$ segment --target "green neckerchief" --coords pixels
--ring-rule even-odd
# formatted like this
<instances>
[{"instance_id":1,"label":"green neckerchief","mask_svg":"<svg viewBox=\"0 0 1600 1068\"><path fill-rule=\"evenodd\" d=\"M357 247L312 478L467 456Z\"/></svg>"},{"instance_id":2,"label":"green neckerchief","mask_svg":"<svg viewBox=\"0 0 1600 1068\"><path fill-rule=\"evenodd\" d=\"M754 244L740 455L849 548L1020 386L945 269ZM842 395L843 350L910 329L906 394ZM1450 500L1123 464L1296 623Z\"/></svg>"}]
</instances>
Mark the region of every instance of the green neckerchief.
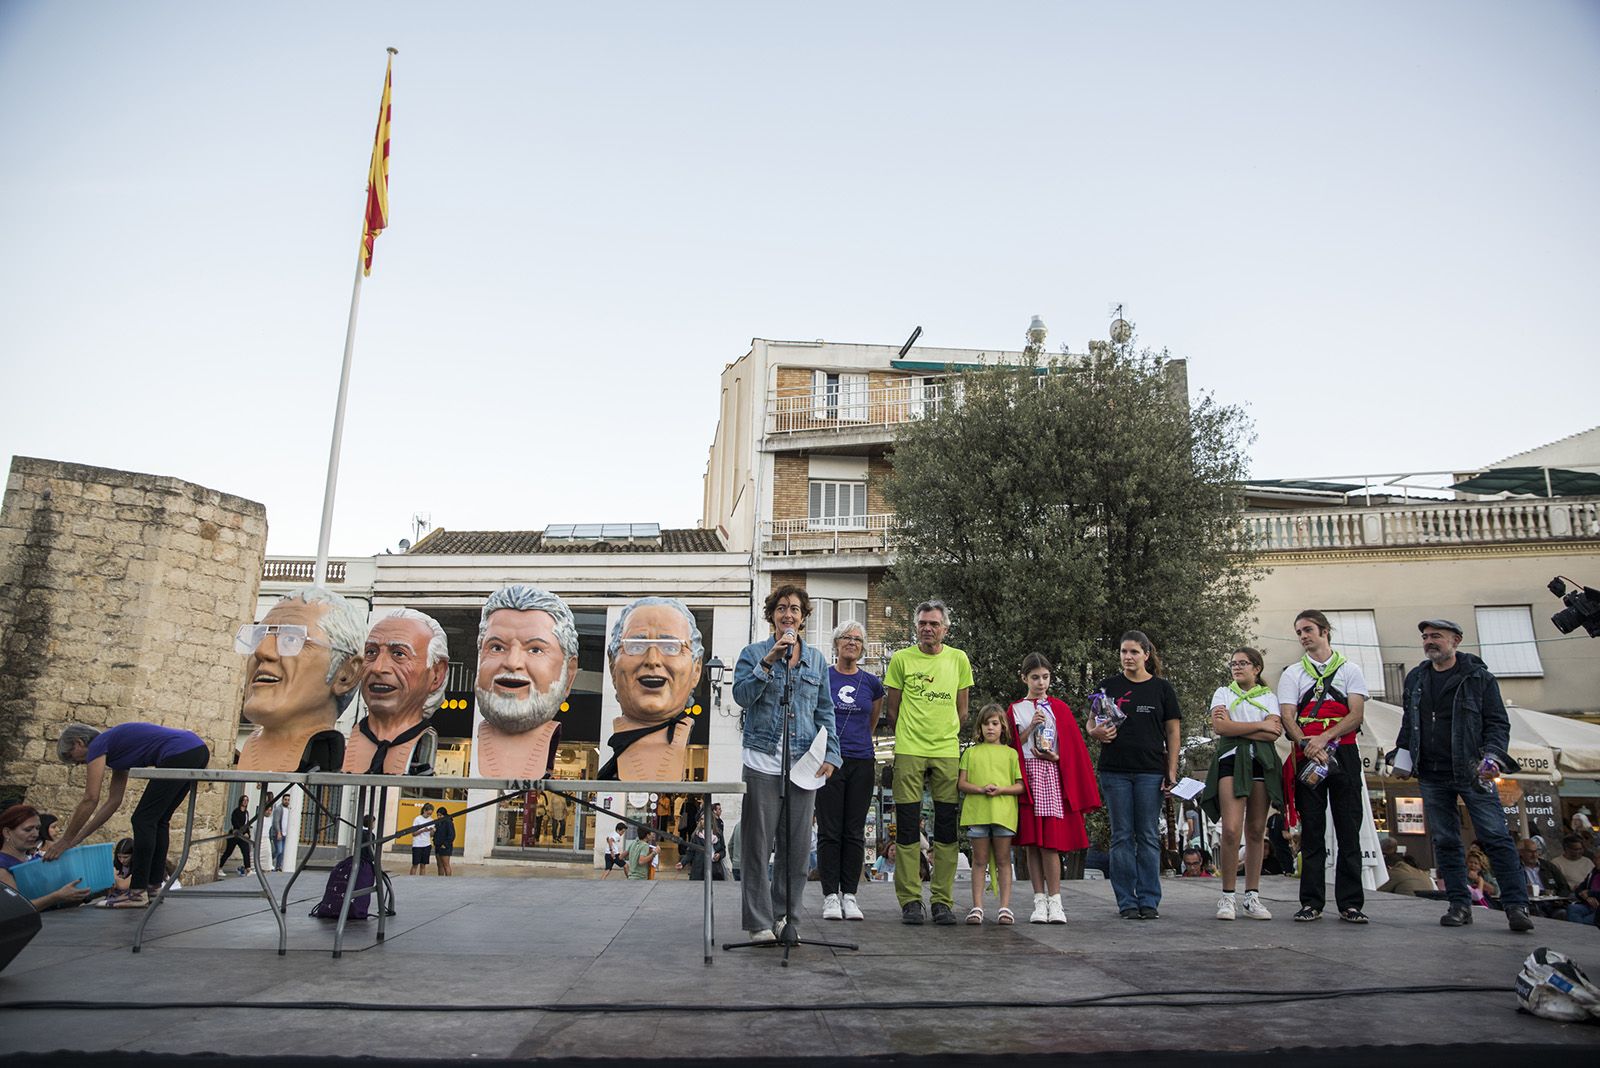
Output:
<instances>
[{"instance_id":1,"label":"green neckerchief","mask_svg":"<svg viewBox=\"0 0 1600 1068\"><path fill-rule=\"evenodd\" d=\"M1228 689L1234 696L1234 700L1229 703L1228 710L1230 714L1242 702L1247 702L1253 706L1270 715L1276 714L1273 710L1266 707L1253 699L1274 692L1272 688L1265 685L1259 684L1248 691L1243 690L1236 682L1230 682Z\"/></svg>"},{"instance_id":2,"label":"green neckerchief","mask_svg":"<svg viewBox=\"0 0 1600 1068\"><path fill-rule=\"evenodd\" d=\"M1334 650L1325 670L1319 672L1314 663L1307 654L1302 656L1301 666L1317 685L1326 686L1346 662L1346 658L1339 652Z\"/></svg>"}]
</instances>

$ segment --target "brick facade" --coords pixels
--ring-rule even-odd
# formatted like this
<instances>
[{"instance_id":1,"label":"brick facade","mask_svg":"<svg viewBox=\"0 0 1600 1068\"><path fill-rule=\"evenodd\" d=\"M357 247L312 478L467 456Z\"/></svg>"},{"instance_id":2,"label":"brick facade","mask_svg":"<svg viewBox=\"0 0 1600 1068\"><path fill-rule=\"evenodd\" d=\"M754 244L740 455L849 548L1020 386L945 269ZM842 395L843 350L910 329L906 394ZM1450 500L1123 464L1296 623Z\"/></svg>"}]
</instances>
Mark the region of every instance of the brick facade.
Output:
<instances>
[{"instance_id":1,"label":"brick facade","mask_svg":"<svg viewBox=\"0 0 1600 1068\"><path fill-rule=\"evenodd\" d=\"M265 550L266 510L257 503L173 479L17 456L13 461L0 514L0 799L19 799L66 818L81 797L85 771L57 761L55 743L63 724L76 720L100 728L138 719L193 730L212 748L214 768L231 764L241 704L244 663L231 647L234 629L252 619ZM219 833L227 792L213 786L201 792L196 836ZM144 787L131 780L121 810L93 838L112 841L129 833L129 815ZM193 853L186 878L207 877L215 870L217 845Z\"/></svg>"}]
</instances>

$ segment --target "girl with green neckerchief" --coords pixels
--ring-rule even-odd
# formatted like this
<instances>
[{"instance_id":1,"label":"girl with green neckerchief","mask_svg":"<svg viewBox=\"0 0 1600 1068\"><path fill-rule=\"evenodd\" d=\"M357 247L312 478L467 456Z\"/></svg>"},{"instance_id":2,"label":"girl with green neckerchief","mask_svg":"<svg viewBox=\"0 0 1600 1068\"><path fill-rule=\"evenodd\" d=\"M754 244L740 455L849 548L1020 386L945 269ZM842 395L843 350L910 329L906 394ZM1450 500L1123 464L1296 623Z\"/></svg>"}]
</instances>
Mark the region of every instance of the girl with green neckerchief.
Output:
<instances>
[{"instance_id":1,"label":"girl with green neckerchief","mask_svg":"<svg viewBox=\"0 0 1600 1068\"><path fill-rule=\"evenodd\" d=\"M1260 900L1258 893L1265 845L1265 827L1271 802L1282 805L1281 762L1274 745L1284 731L1273 690L1260 681L1265 666L1261 652L1245 646L1230 654L1231 683L1214 692L1211 723L1219 739L1200 803L1209 818L1222 824L1216 864L1224 887L1215 912L1218 920L1234 920L1239 913L1250 919L1271 920L1271 915ZM1245 834L1246 893L1241 907L1235 898L1241 832Z\"/></svg>"}]
</instances>

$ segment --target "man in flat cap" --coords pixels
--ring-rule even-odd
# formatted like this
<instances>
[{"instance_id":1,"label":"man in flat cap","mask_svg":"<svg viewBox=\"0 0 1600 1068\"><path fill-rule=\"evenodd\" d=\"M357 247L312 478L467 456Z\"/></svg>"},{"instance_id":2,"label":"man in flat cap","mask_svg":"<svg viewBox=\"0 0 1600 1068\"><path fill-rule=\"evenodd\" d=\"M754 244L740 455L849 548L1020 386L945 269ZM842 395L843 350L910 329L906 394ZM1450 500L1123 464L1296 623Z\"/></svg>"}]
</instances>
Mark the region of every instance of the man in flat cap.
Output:
<instances>
[{"instance_id":1,"label":"man in flat cap","mask_svg":"<svg viewBox=\"0 0 1600 1068\"><path fill-rule=\"evenodd\" d=\"M1459 927L1472 924L1473 916L1456 798L1465 805L1475 832L1489 858L1500 885L1504 912L1511 930L1522 932L1534 929L1528 910L1527 886L1493 779L1521 770L1509 754L1509 719L1495 678L1480 657L1457 650L1464 634L1460 625L1445 619L1425 619L1418 624L1426 660L1409 673L1404 684L1404 712L1392 760L1398 774L1417 777L1435 859L1450 901L1440 926Z\"/></svg>"}]
</instances>

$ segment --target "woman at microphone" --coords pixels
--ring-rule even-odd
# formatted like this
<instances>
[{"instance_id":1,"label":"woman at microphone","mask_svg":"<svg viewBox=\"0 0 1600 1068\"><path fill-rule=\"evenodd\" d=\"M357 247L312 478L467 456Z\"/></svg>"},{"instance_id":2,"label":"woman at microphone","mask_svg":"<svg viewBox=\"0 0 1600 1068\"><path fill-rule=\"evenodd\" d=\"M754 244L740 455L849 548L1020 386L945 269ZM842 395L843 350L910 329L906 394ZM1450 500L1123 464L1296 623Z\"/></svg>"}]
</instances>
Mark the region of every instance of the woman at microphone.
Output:
<instances>
[{"instance_id":1,"label":"woman at microphone","mask_svg":"<svg viewBox=\"0 0 1600 1068\"><path fill-rule=\"evenodd\" d=\"M734 670L733 698L743 711L743 779L746 789L740 826L741 854L746 860L742 885L742 921L750 942L775 942L785 918L796 918L808 873L807 863L816 792L784 779L784 710L789 713L791 767L810 749L819 732L826 732L825 758L817 774L826 780L842 761L828 684L828 665L823 653L799 637L812 608L805 589L783 584L765 600L764 613L774 636L744 647ZM770 881L765 860L774 850L780 807L787 796L786 855L776 859Z\"/></svg>"}]
</instances>

